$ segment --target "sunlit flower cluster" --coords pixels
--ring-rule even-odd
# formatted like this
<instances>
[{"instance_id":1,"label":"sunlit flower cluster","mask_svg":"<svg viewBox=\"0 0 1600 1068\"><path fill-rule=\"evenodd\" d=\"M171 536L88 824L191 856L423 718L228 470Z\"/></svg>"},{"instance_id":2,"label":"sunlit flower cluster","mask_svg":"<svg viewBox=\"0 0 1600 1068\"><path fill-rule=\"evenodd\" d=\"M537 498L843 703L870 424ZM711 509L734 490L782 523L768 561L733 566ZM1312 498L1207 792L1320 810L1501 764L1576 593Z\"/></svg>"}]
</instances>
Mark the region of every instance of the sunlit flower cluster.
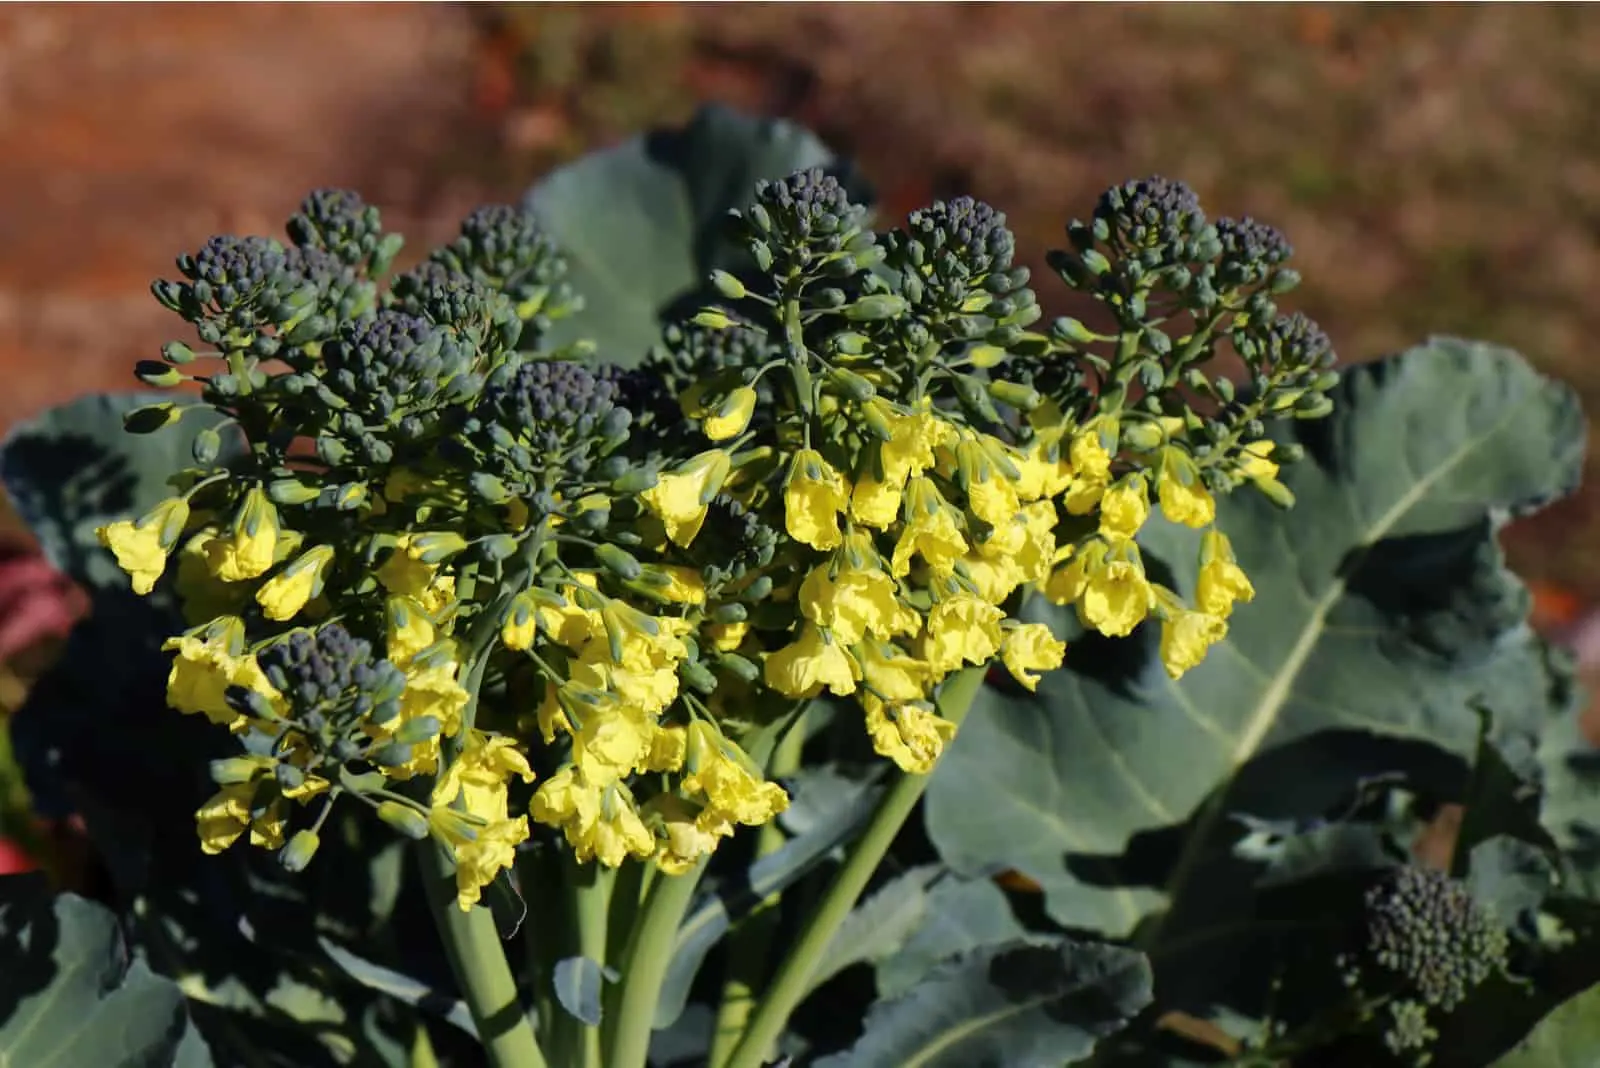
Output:
<instances>
[{"instance_id":1,"label":"sunlit flower cluster","mask_svg":"<svg viewBox=\"0 0 1600 1068\"><path fill-rule=\"evenodd\" d=\"M172 345L140 375L170 385L190 376L223 425L203 431L177 494L144 516L108 524L100 534L142 595L171 587L192 629L170 638L169 704L234 732L244 755L212 767L220 791L197 813L203 847L216 853L243 837L301 868L333 803L356 798L402 834L435 840L455 858L459 904L468 909L533 839L556 830L578 860L616 866L633 857L675 874L697 866L739 828L769 823L790 801L764 761L813 700L836 701L877 752L911 775L930 773L957 730L939 702L951 675L997 664L1030 691L1065 658L1063 636L1020 613L1029 596L1073 607L1085 625L1113 637L1158 620L1161 661L1174 678L1198 665L1252 589L1216 522L1215 494L1246 480L1277 487L1273 444L1255 434L1196 443L1197 418L1082 387L1073 346L1026 329L1040 314L1001 214L970 199L938 204L879 236L834 179L809 171L761 186L735 224L758 269L747 277L714 276L722 302L673 327L638 371L576 362L584 349L517 351L579 302L565 287L560 256L530 216L502 208L473 215L459 240L379 294L372 279L397 248L354 194L314 194L290 228L292 248L258 238L179 260L188 281L155 287L215 351ZM1203 530L1191 600L1150 580L1136 538L1156 508L1171 522ZM164 405L134 415L134 430L173 425L185 410Z\"/></svg>"}]
</instances>

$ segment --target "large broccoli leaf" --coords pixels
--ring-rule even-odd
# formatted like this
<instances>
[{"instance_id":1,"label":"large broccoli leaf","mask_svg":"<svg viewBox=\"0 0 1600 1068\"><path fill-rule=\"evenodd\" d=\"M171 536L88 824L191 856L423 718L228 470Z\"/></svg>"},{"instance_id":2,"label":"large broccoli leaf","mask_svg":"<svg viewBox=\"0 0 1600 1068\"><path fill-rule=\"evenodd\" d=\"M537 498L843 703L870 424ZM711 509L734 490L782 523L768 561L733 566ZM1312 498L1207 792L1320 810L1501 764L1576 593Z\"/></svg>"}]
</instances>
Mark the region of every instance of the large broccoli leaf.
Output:
<instances>
[{"instance_id":1,"label":"large broccoli leaf","mask_svg":"<svg viewBox=\"0 0 1600 1068\"><path fill-rule=\"evenodd\" d=\"M821 1060L817 1068L1050 1068L1079 1062L1091 1054L1098 1040L1118 1029L1150 1003L1150 968L1140 953L1109 945L1040 938L975 949L936 966L906 993L875 1005L867 1015L865 1033L851 1050Z\"/></svg>"},{"instance_id":2,"label":"large broccoli leaf","mask_svg":"<svg viewBox=\"0 0 1600 1068\"><path fill-rule=\"evenodd\" d=\"M658 337L664 314L701 289L713 268L733 269L741 262L739 250L724 240L725 213L749 204L756 181L783 177L797 170L834 163L834 155L809 132L787 121L750 118L718 105L701 109L686 127L639 135L613 148L587 156L548 175L526 195L525 203L536 213L568 257L571 284L585 298L586 310L556 322L547 338L554 346L586 337L597 342L600 359L628 366L638 363Z\"/></svg>"},{"instance_id":3,"label":"large broccoli leaf","mask_svg":"<svg viewBox=\"0 0 1600 1068\"><path fill-rule=\"evenodd\" d=\"M1277 818L1321 814L1360 777L1398 767L1409 751L1373 740L1422 742L1470 760L1478 740L1477 705L1493 713L1503 750L1531 755L1529 715L1547 708L1560 671L1525 623L1527 594L1504 566L1493 535L1503 520L1571 490L1579 478L1584 430L1572 391L1540 377L1513 351L1439 338L1404 355L1348 371L1329 419L1293 426L1310 458L1284 474L1300 503L1285 513L1246 491L1219 503L1219 520L1259 591L1254 603L1238 606L1228 639L1179 683L1168 680L1156 655L1153 626L1120 643L1087 638L1074 644L1067 669L1047 675L1034 695L987 687L936 774L927 797L929 832L945 859L964 873L1014 867L1042 884L1050 914L1061 923L1125 935L1194 873L1202 850L1213 848L1215 816L1230 810ZM1176 858L1155 878L1131 872L1125 853L1136 834L1186 824L1209 797L1202 819L1182 832ZM1194 588L1194 532L1155 522L1143 541L1185 594Z\"/></svg>"},{"instance_id":4,"label":"large broccoli leaf","mask_svg":"<svg viewBox=\"0 0 1600 1068\"><path fill-rule=\"evenodd\" d=\"M1600 1046L1600 983L1564 1002L1546 1017L1512 1050L1493 1062L1491 1068L1566 1068L1592 1064Z\"/></svg>"},{"instance_id":5,"label":"large broccoli leaf","mask_svg":"<svg viewBox=\"0 0 1600 1068\"><path fill-rule=\"evenodd\" d=\"M44 879L32 875L0 878L0 955L6 962L0 973L0 1065L19 1068L49 1065L119 1068L209 1068L213 1058L187 1016L184 994L175 983L152 972L140 958L132 957L111 911L74 895L53 895Z\"/></svg>"},{"instance_id":6,"label":"large broccoli leaf","mask_svg":"<svg viewBox=\"0 0 1600 1068\"><path fill-rule=\"evenodd\" d=\"M133 392L89 395L48 410L13 429L0 444L0 482L53 565L87 589L127 589L128 579L109 552L100 546L94 529L113 520L137 516L171 494L168 478L192 463L191 451L196 434L204 427L215 427L223 417L210 409L188 410L180 422L155 433L136 435L124 430L123 416L138 406L184 399L165 393ZM237 448L237 439L224 443Z\"/></svg>"}]
</instances>

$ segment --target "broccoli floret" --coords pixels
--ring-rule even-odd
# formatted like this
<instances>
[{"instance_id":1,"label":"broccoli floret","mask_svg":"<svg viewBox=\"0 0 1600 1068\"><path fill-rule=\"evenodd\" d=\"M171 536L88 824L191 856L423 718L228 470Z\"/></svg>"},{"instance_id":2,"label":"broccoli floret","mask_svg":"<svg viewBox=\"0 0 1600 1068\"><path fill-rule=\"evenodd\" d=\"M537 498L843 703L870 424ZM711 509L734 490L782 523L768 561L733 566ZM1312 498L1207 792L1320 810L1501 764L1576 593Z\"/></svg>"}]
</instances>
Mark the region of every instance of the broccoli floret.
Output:
<instances>
[{"instance_id":1,"label":"broccoli floret","mask_svg":"<svg viewBox=\"0 0 1600 1068\"><path fill-rule=\"evenodd\" d=\"M860 233L867 211L865 207L851 202L848 193L838 179L819 168L810 168L777 180L763 180L756 183L754 204L749 213L751 220L775 242L798 251L802 248L815 255L841 251L850 239Z\"/></svg>"},{"instance_id":2,"label":"broccoli floret","mask_svg":"<svg viewBox=\"0 0 1600 1068\"><path fill-rule=\"evenodd\" d=\"M1215 254L1215 236L1209 233L1197 194L1187 184L1157 175L1111 188L1101 195L1092 215L1094 236L1150 271L1204 260Z\"/></svg>"},{"instance_id":3,"label":"broccoli floret","mask_svg":"<svg viewBox=\"0 0 1600 1068\"><path fill-rule=\"evenodd\" d=\"M522 331L522 324L508 298L487 286L436 261L427 261L396 277L391 288L397 307L411 314L425 317L437 325L460 333L476 347L500 353L514 348Z\"/></svg>"},{"instance_id":4,"label":"broccoli floret","mask_svg":"<svg viewBox=\"0 0 1600 1068\"><path fill-rule=\"evenodd\" d=\"M1217 264L1214 284L1224 289L1237 289L1265 282L1276 269L1292 258L1293 248L1277 228L1247 217L1242 219L1223 218L1216 222L1216 233L1221 251Z\"/></svg>"},{"instance_id":5,"label":"broccoli floret","mask_svg":"<svg viewBox=\"0 0 1600 1068\"><path fill-rule=\"evenodd\" d=\"M386 420L431 402L443 392L456 396L462 390L448 388L472 370L473 353L427 319L389 308L369 320L347 326L324 350L323 381L352 410Z\"/></svg>"},{"instance_id":6,"label":"broccoli floret","mask_svg":"<svg viewBox=\"0 0 1600 1068\"><path fill-rule=\"evenodd\" d=\"M1447 1012L1462 1004L1471 992L1495 974L1504 974L1508 968L1509 936L1503 924L1474 900L1466 885L1437 870L1408 866L1397 869L1367 892L1367 956L1380 967L1395 976L1426 1005Z\"/></svg>"},{"instance_id":7,"label":"broccoli floret","mask_svg":"<svg viewBox=\"0 0 1600 1068\"><path fill-rule=\"evenodd\" d=\"M385 237L382 230L380 213L376 207L367 204L357 192L343 189L319 189L310 193L302 203L299 212L290 219L286 227L290 239L301 248L324 250L351 268L365 267L369 274L380 274L401 246L397 235Z\"/></svg>"},{"instance_id":8,"label":"broccoli floret","mask_svg":"<svg viewBox=\"0 0 1600 1068\"><path fill-rule=\"evenodd\" d=\"M700 536L708 539L715 548L705 557L716 562L706 566L704 577L709 584L716 585L742 578L747 572L770 566L782 536L779 531L766 523L760 515L726 494L719 494L708 504L707 517Z\"/></svg>"},{"instance_id":9,"label":"broccoli floret","mask_svg":"<svg viewBox=\"0 0 1600 1068\"><path fill-rule=\"evenodd\" d=\"M501 205L490 205L475 210L463 221L458 239L429 255L431 261L505 294L515 304L517 315L527 324L529 340L537 341L554 321L580 308L581 303L566 282L567 262L532 211Z\"/></svg>"},{"instance_id":10,"label":"broccoli floret","mask_svg":"<svg viewBox=\"0 0 1600 1068\"><path fill-rule=\"evenodd\" d=\"M258 654L257 661L269 682L303 715L315 713L327 718L344 711L357 716L373 715L382 722L392 710L379 705L393 705L404 687L404 676L390 661L376 657L370 642L353 636L341 624L331 623L313 632L297 631L284 640L270 644Z\"/></svg>"},{"instance_id":11,"label":"broccoli floret","mask_svg":"<svg viewBox=\"0 0 1600 1068\"><path fill-rule=\"evenodd\" d=\"M299 283L283 246L270 238L221 235L210 238L194 256L179 256L176 266L190 282L186 285L179 283L157 283L159 297L163 297L159 287L167 286L178 297L176 309L192 322L216 321L227 329L248 330L287 319L291 313L284 307Z\"/></svg>"},{"instance_id":12,"label":"broccoli floret","mask_svg":"<svg viewBox=\"0 0 1600 1068\"><path fill-rule=\"evenodd\" d=\"M467 438L482 451L491 472L511 482L549 489L546 473L564 471L571 476L582 476L594 462L626 441L632 419L628 409L620 406L621 387L610 374L599 374L573 361L533 360L504 366L491 376L465 429Z\"/></svg>"}]
</instances>

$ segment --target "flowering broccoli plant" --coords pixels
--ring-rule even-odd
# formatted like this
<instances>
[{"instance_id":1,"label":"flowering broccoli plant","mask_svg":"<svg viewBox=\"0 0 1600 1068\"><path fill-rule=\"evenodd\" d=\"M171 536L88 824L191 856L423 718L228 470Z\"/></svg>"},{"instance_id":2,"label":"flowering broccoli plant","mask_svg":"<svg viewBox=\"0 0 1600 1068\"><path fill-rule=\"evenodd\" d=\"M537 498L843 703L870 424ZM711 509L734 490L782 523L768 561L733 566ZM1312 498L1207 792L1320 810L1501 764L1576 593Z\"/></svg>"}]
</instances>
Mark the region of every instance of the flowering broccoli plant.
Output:
<instances>
[{"instance_id":1,"label":"flowering broccoli plant","mask_svg":"<svg viewBox=\"0 0 1600 1068\"><path fill-rule=\"evenodd\" d=\"M1120 1056L1105 1035L1153 1043L1151 970L1166 946L1127 937L1149 906L1138 901L1110 923L1078 883L1135 901L1134 883L1048 860L1050 833L1004 811L1019 794L1071 841L1080 812L1029 762L986 796L981 784L1014 728L1038 741L1075 716L1095 673L1063 662L1146 641L1158 686L1203 726L1214 712L1184 688L1220 646L1258 595L1226 517L1239 514L1253 550L1296 499L1287 468L1339 438L1306 430L1382 383L1342 387L1326 335L1276 302L1298 283L1283 236L1253 219L1210 219L1184 184L1155 177L1108 189L1047 262L1088 313L1047 326L1003 213L961 197L877 225L856 182L800 131L708 112L673 142L628 145L555 176L523 206L480 208L453 241L384 283L402 242L354 192L316 191L287 224L287 239L213 237L153 292L196 333L136 368L142 382L173 394L124 406L125 429L172 458L160 499L101 507L93 536L127 578L99 577L104 619L141 611L165 718L190 717L167 774L211 781L193 809L196 892L243 853L233 891L291 902L274 914L246 901L233 918L253 952L298 943L284 971L229 987L193 957L205 895L180 910L144 881L140 946L190 999L199 1031L169 1030L169 1056L243 1063L488 1063L499 1068L641 1068L650 1062L757 1068L780 1056L840 1065L1053 1065ZM1170 809L1139 766L1182 737L1151 738L1132 762L1118 748L1161 722L1154 706L1107 730L1075 790L1120 774L1154 811L1199 820L1184 867L1205 866L1218 821L1207 748ZM1409 948L1376 958L1451 991L1447 1011L1496 973L1509 936L1458 887L1404 889L1476 917L1486 934L1456 950ZM1232 773L1264 743L1312 650L1302 637L1245 720L1214 710ZM1391 1020L1390 1050L1420 1049L1429 1002L1354 981L1351 1033ZM642 225L610 261L593 250L641 204L667 216L686 201L699 231L677 248L654 247ZM844 1027L806 1023L807 1005L836 1009L852 963L876 965L883 1004ZM1006 867L1012 894L1043 890L1048 914L1084 936L1019 926L989 875ZM285 1015L329 1024L295 1048L229 1033ZM938 919L975 908L993 937L951 944ZM1336 601L1285 572L1273 580L1313 604L1319 640ZM695 263L685 280L634 279L649 256ZM571 206L623 173L638 200ZM1404 942L1418 907L1381 912L1385 944ZM1309 833L1296 828L1255 847L1272 865ZM352 878L371 889L349 913L328 894ZM1428 953L1481 957L1439 979ZM1316 1032L1275 1023L1263 1051Z\"/></svg>"}]
</instances>

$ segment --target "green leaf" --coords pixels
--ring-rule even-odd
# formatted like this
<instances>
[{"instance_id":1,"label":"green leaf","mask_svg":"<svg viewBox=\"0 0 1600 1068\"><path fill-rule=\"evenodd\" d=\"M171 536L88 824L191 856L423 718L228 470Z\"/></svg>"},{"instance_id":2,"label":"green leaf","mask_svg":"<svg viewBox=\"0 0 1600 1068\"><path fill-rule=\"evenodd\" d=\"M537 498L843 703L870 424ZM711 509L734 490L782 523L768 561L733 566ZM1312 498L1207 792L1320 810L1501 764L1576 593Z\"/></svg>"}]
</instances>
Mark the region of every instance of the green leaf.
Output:
<instances>
[{"instance_id":1,"label":"green leaf","mask_svg":"<svg viewBox=\"0 0 1600 1068\"><path fill-rule=\"evenodd\" d=\"M726 212L750 204L757 180L781 178L797 170L834 163L834 155L808 131L786 121L749 118L722 106L707 106L685 128L648 133L554 171L528 193L525 203L535 211L567 256L572 286L585 298L586 310L554 323L547 342L554 347L586 337L597 342L600 359L628 366L636 365L659 336L664 312L706 287L711 270L737 267L741 256L722 237Z\"/></svg>"},{"instance_id":2,"label":"green leaf","mask_svg":"<svg viewBox=\"0 0 1600 1068\"><path fill-rule=\"evenodd\" d=\"M1493 1062L1491 1068L1586 1068L1593 1064L1600 1049L1600 983L1563 1003L1546 1017L1512 1050Z\"/></svg>"},{"instance_id":3,"label":"green leaf","mask_svg":"<svg viewBox=\"0 0 1600 1068\"><path fill-rule=\"evenodd\" d=\"M1584 737L1578 713L1573 712L1553 721L1541 739L1539 755L1543 771L1543 789L1539 818L1551 835L1563 861L1565 891L1600 902L1600 750Z\"/></svg>"},{"instance_id":4,"label":"green leaf","mask_svg":"<svg viewBox=\"0 0 1600 1068\"><path fill-rule=\"evenodd\" d=\"M131 955L111 911L70 893L54 897L41 877L21 876L0 879L0 990L0 1068L36 1068L83 1065L98 1068L208 1068L214 1062L189 1019L183 994L176 984L152 972L141 958Z\"/></svg>"},{"instance_id":5,"label":"green leaf","mask_svg":"<svg viewBox=\"0 0 1600 1068\"><path fill-rule=\"evenodd\" d=\"M1073 643L1066 669L1045 676L1036 695L988 686L936 773L926 798L929 832L944 859L964 874L1016 868L1043 885L1049 915L1063 924L1123 935L1165 902L1194 868L1191 853L1154 885L1116 870L1134 835L1188 823L1207 798L1219 798L1187 832L1185 848L1209 848L1218 815L1237 810L1269 818L1320 814L1360 776L1395 769L1413 756L1392 742L1427 743L1469 761L1479 740L1475 704L1492 712L1500 737L1528 730L1527 719L1547 708L1558 669L1526 624L1527 593L1504 566L1494 533L1505 520L1573 489L1583 456L1583 424L1575 396L1508 349L1438 338L1401 356L1346 371L1329 419L1290 426L1309 458L1282 475L1300 503L1286 513L1246 490L1219 502L1218 521L1259 592L1254 602L1236 607L1229 635L1199 667L1174 684L1160 666L1153 625L1120 642L1087 637ZM1156 521L1143 539L1154 570L1165 566L1180 594L1192 593L1196 564L1196 532Z\"/></svg>"},{"instance_id":6,"label":"green leaf","mask_svg":"<svg viewBox=\"0 0 1600 1068\"><path fill-rule=\"evenodd\" d=\"M881 886L852 910L840 925L811 978L810 987L815 990L840 972L855 964L874 963L898 950L913 933L920 929L928 913L929 899L926 888L944 871L941 865L922 865L902 873Z\"/></svg>"},{"instance_id":7,"label":"green leaf","mask_svg":"<svg viewBox=\"0 0 1600 1068\"><path fill-rule=\"evenodd\" d=\"M193 465L190 451L195 436L203 427L217 427L222 417L210 409L189 411L178 423L156 433L135 435L123 428L123 414L146 404L175 400L171 393L93 394L51 409L13 429L0 444L0 482L53 565L90 590L102 588L127 589L128 578L97 540L95 528L110 521L137 516L172 494L167 480L179 470Z\"/></svg>"},{"instance_id":8,"label":"green leaf","mask_svg":"<svg viewBox=\"0 0 1600 1068\"><path fill-rule=\"evenodd\" d=\"M1022 938L1026 932L1013 914L1003 891L989 880L967 880L947 876L927 891L923 921L895 954L877 962L876 979L879 997L893 998L909 990L939 962L986 945L998 944Z\"/></svg>"},{"instance_id":9,"label":"green leaf","mask_svg":"<svg viewBox=\"0 0 1600 1068\"><path fill-rule=\"evenodd\" d=\"M819 1061L818 1068L1056 1068L1088 1058L1099 1040L1121 1028L1151 1001L1151 973L1143 955L1120 947L1054 938L1048 942L1015 942L978 949L940 965L905 995L876 1004L868 1013L863 1035L851 1050Z\"/></svg>"},{"instance_id":10,"label":"green leaf","mask_svg":"<svg viewBox=\"0 0 1600 1068\"><path fill-rule=\"evenodd\" d=\"M558 962L553 969L552 986L559 1002L563 1009L586 1026L599 1027L602 1019L602 995L604 982L619 979L616 972L587 957L578 956L565 958Z\"/></svg>"}]
</instances>

